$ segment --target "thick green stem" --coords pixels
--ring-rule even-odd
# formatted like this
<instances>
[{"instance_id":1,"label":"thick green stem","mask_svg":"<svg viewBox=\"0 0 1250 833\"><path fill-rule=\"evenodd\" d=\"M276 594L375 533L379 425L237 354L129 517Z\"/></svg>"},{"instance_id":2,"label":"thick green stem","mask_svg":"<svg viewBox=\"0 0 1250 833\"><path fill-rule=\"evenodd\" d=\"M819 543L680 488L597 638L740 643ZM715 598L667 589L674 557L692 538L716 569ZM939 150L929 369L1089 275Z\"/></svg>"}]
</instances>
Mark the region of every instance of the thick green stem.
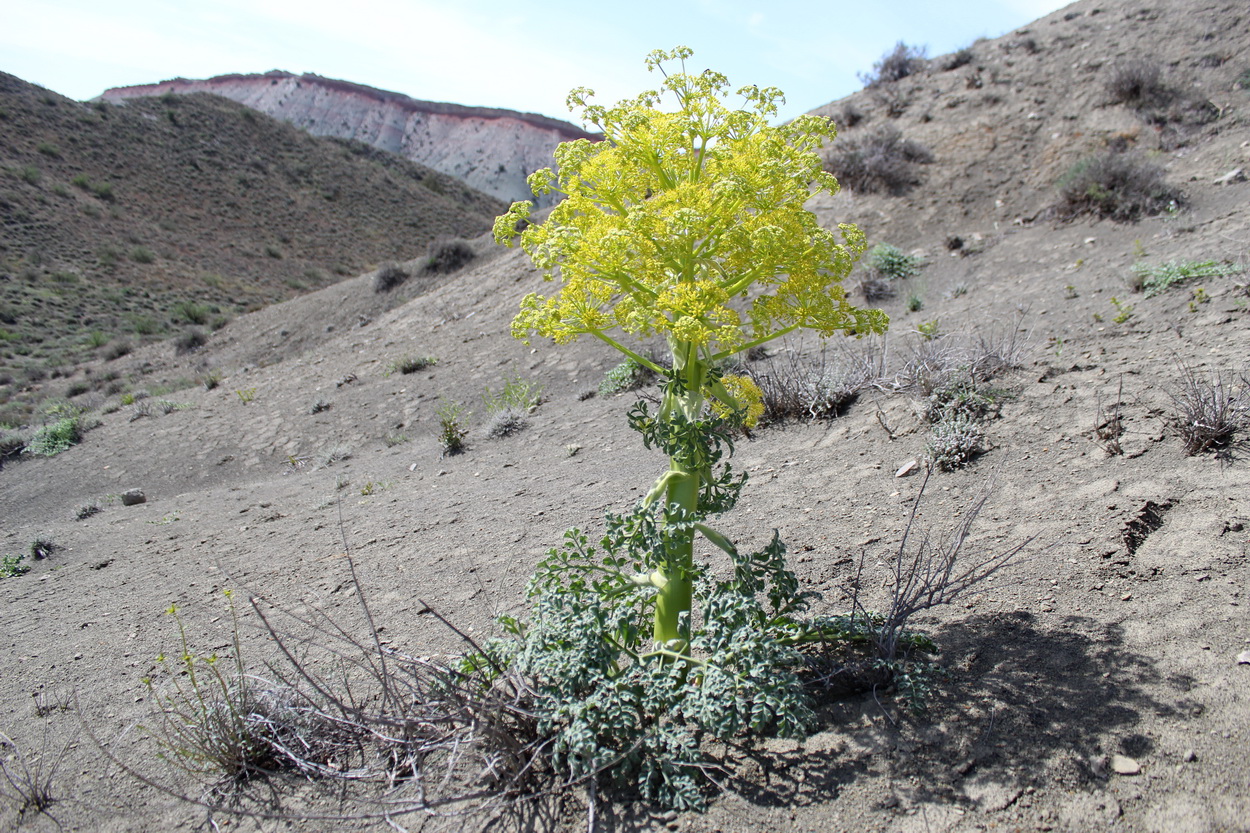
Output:
<instances>
[{"instance_id":1,"label":"thick green stem","mask_svg":"<svg viewBox=\"0 0 1250 833\"><path fill-rule=\"evenodd\" d=\"M692 605L693 545L694 531L692 527L675 542L661 571L665 581L657 596L653 634L656 644L672 647L685 654L689 642L688 623ZM675 342L671 344L674 360L674 370L682 379L682 386L670 388L665 405L670 413L681 413L686 420L698 420L703 406L703 388L708 368L699 356L697 346L686 342ZM702 473L697 462L672 457L669 470L676 473L666 487L666 515L678 511L687 518L692 518L698 507L698 499L702 482ZM683 613L686 622L687 628L682 627Z\"/></svg>"}]
</instances>

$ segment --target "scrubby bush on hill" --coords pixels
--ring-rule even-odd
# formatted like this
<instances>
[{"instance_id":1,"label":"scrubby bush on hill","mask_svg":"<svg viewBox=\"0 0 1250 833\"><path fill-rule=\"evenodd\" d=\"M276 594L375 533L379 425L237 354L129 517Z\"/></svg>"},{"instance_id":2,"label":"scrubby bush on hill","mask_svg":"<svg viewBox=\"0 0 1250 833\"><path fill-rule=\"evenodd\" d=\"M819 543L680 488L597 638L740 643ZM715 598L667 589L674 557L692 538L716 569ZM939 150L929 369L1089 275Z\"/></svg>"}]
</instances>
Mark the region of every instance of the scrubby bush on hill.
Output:
<instances>
[{"instance_id":1,"label":"scrubby bush on hill","mask_svg":"<svg viewBox=\"0 0 1250 833\"><path fill-rule=\"evenodd\" d=\"M468 242L462 239L450 238L438 238L430 244L428 251L428 259L424 267L426 271L441 274L447 274L461 269L475 258L476 254Z\"/></svg>"},{"instance_id":2,"label":"scrubby bush on hill","mask_svg":"<svg viewBox=\"0 0 1250 833\"><path fill-rule=\"evenodd\" d=\"M399 286L408 279L409 273L400 265L396 263L383 265L375 274L373 284L374 292L379 293L388 292Z\"/></svg>"},{"instance_id":3,"label":"scrubby bush on hill","mask_svg":"<svg viewBox=\"0 0 1250 833\"><path fill-rule=\"evenodd\" d=\"M826 168L838 178L840 184L856 192L869 193L882 192L894 195L902 193L920 182L916 166L933 162L933 156L929 149L919 143L904 138L898 128L888 125L882 125L872 130L848 139L840 139L835 142L826 162Z\"/></svg>"},{"instance_id":4,"label":"scrubby bush on hill","mask_svg":"<svg viewBox=\"0 0 1250 833\"><path fill-rule=\"evenodd\" d=\"M868 73L860 73L859 78L865 87L874 87L880 84L897 81L923 70L926 65L926 48L909 46L900 40L891 51L887 53L878 61L874 63L872 71Z\"/></svg>"},{"instance_id":5,"label":"scrubby bush on hill","mask_svg":"<svg viewBox=\"0 0 1250 833\"><path fill-rule=\"evenodd\" d=\"M1154 215L1178 207L1183 199L1182 192L1166 183L1163 169L1139 156L1128 153L1106 151L1077 163L1059 183L1060 202L1055 207L1060 217L1068 220L1086 214L1122 222L1136 221L1143 216Z\"/></svg>"}]
</instances>

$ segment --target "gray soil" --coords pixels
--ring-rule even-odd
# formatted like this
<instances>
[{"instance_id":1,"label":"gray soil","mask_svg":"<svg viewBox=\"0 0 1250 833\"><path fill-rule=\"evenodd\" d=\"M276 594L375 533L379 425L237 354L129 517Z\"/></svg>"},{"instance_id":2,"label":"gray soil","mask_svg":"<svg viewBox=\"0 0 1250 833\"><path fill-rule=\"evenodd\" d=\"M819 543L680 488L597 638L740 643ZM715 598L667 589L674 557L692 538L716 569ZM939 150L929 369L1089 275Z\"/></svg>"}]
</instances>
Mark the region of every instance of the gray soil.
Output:
<instances>
[{"instance_id":1,"label":"gray soil","mask_svg":"<svg viewBox=\"0 0 1250 833\"><path fill-rule=\"evenodd\" d=\"M660 814L627 802L599 807L600 830L783 831L1111 830L1204 833L1250 829L1250 666L1237 660L1250 646L1250 475L1244 453L1187 455L1172 419L1181 363L1231 384L1250 353L1250 306L1245 273L1193 283L1147 299L1126 286L1134 262L1218 259L1245 266L1250 245L1250 184L1228 172L1250 168L1250 92L1234 82L1250 68L1250 16L1239 3L1077 3L1020 31L974 45L974 63L949 71L934 68L896 83L912 103L892 123L934 151L921 185L898 197L844 193L813 204L824 223L858 222L871 239L925 254L929 265L884 307L892 319L887 353L896 367L920 344L917 326L931 321L963 343L1015 335L1025 346L1022 367L994 381L1010 393L988 427L989 449L968 468L931 479L920 521L927 529L947 529L989 479L994 493L973 530L974 555L1033 541L1002 574L918 623L940 646L928 710L913 714L888 691L828 701L822 728L803 742L768 741L738 754L707 814ZM625 509L664 467L625 426L629 397L583 397L619 359L597 344L525 346L507 334L520 297L545 286L520 252L498 250L442 284L409 287L410 301L389 309L364 276L235 320L189 357L160 344L122 359L168 377L220 371L221 385L167 394L184 408L134 419L131 405L104 414L81 444L53 458L22 460L0 469L0 553L19 553L39 536L61 547L26 575L0 580L0 725L28 762L67 750L53 783L52 818L0 806L0 826L105 831L211 829L204 811L134 779L98 748L178 791L198 788L156 759L157 746L137 725L150 717L145 676L158 674L157 654L179 650L169 605L178 605L191 644L205 653L230 648L224 588L301 610L317 608L362 633L344 556L350 551L380 629L392 647L421 656L457 650L458 640L426 610L432 607L475 636L494 632L496 614L525 610L524 579L568 526L600 530L604 511ZM922 478L894 473L924 455L928 429L908 391L868 392L838 419L767 427L739 445L734 464L752 475L739 507L721 526L740 543L759 546L778 528L803 581L824 594L823 612L846 611L858 556L868 554L864 592L879 604L887 590L886 568ZM1089 151L1117 140L1148 152L1187 197L1180 211L1131 224L1050 218L1054 180ZM1131 54L1157 58L1173 82L1219 108L1220 118L1182 135L1154 128L1105 95L1105 71ZM542 383L543 401L517 436L488 439L481 395L516 376ZM474 410L466 454L441 457L436 409L454 399ZM522 820L532 830L586 830L586 807L576 795ZM222 829L388 829L384 824L238 819L217 815ZM276 656L272 642L243 605L243 650L253 668ZM1121 454L1109 454L1093 432L1100 412L1118 402L1125 428ZM774 348L773 362L818 360L819 343L800 339ZM844 135L888 121L870 89L851 98L870 118ZM387 367L407 355L437 356L435 366L406 376ZM461 822L409 816L406 829L459 829ZM118 495L142 488L147 502L124 507ZM333 814L337 805L320 798L302 811ZM923 310L907 312L908 293L923 295ZM1118 324L1111 297L1133 308ZM95 502L103 511L78 521L79 509Z\"/></svg>"}]
</instances>

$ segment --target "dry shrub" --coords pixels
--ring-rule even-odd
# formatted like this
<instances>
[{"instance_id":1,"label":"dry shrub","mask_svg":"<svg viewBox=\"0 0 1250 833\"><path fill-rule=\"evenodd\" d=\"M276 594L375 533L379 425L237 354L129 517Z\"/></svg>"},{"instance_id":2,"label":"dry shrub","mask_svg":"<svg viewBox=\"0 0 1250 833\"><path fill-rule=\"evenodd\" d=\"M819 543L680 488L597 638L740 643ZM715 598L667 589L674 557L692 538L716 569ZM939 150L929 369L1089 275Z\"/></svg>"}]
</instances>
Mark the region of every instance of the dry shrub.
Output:
<instances>
[{"instance_id":1,"label":"dry shrub","mask_svg":"<svg viewBox=\"0 0 1250 833\"><path fill-rule=\"evenodd\" d=\"M1195 455L1211 449L1227 456L1238 434L1250 429L1250 381L1244 372L1239 379L1230 379L1223 372L1214 371L1204 377L1183 362L1177 362L1181 373L1180 385L1169 392L1174 407L1171 422L1183 439L1186 454Z\"/></svg>"},{"instance_id":2,"label":"dry shrub","mask_svg":"<svg viewBox=\"0 0 1250 833\"><path fill-rule=\"evenodd\" d=\"M932 153L921 144L904 138L898 128L888 125L882 125L863 134L836 142L825 167L836 176L843 185L856 192L869 193L882 192L894 195L901 194L920 181L916 166L933 162Z\"/></svg>"},{"instance_id":3,"label":"dry shrub","mask_svg":"<svg viewBox=\"0 0 1250 833\"><path fill-rule=\"evenodd\" d=\"M795 419L831 419L839 416L868 388L880 385L884 373L885 353L884 341L866 339L855 348L845 347L832 358L823 350L819 362L808 364L788 351L783 358L771 357L766 369L754 369L751 374L762 391L765 410L764 423L778 423Z\"/></svg>"},{"instance_id":4,"label":"dry shrub","mask_svg":"<svg viewBox=\"0 0 1250 833\"><path fill-rule=\"evenodd\" d=\"M475 258L476 254L468 242L462 239L440 237L431 243L428 250L428 258L424 267L425 271L440 274L449 274L462 268Z\"/></svg>"},{"instance_id":5,"label":"dry shrub","mask_svg":"<svg viewBox=\"0 0 1250 833\"><path fill-rule=\"evenodd\" d=\"M894 48L873 65L872 72L858 74L861 83L870 88L900 80L923 70L927 64L925 47L910 47L900 40Z\"/></svg>"},{"instance_id":6,"label":"dry shrub","mask_svg":"<svg viewBox=\"0 0 1250 833\"><path fill-rule=\"evenodd\" d=\"M1107 151L1077 163L1059 183L1060 202L1054 207L1061 219L1070 220L1086 214L1121 222L1128 222L1176 208L1183 202L1183 193L1165 182L1163 169L1141 157L1132 154Z\"/></svg>"},{"instance_id":7,"label":"dry shrub","mask_svg":"<svg viewBox=\"0 0 1250 833\"><path fill-rule=\"evenodd\" d=\"M398 263L390 263L383 265L374 275L373 288L376 293L389 292L404 283L410 276L407 270Z\"/></svg>"},{"instance_id":8,"label":"dry shrub","mask_svg":"<svg viewBox=\"0 0 1250 833\"><path fill-rule=\"evenodd\" d=\"M1114 103L1123 104L1139 109L1149 109L1166 106L1176 94L1164 81L1162 68L1159 63L1145 58L1137 57L1118 63L1112 67L1106 81L1106 89Z\"/></svg>"}]
</instances>

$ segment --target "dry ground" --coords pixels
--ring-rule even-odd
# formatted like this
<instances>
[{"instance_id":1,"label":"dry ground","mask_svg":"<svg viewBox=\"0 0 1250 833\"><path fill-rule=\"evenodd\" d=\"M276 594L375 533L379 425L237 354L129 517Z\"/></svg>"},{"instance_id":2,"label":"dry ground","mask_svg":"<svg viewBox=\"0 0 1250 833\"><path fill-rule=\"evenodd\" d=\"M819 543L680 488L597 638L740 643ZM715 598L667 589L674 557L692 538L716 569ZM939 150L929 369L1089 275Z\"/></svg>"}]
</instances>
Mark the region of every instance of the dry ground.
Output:
<instances>
[{"instance_id":1,"label":"dry ground","mask_svg":"<svg viewBox=\"0 0 1250 833\"><path fill-rule=\"evenodd\" d=\"M621 805L600 812L603 830L1226 831L1250 829L1250 767L1246 760L1250 667L1237 659L1250 645L1250 478L1246 460L1186 455L1169 418L1181 361L1204 372L1243 369L1250 341L1245 275L1202 282L1210 301L1190 307L1190 286L1147 299L1125 288L1132 262L1222 258L1244 265L1250 245L1250 184L1212 180L1248 162L1243 94L1214 134L1159 156L1190 196L1183 212L1130 225L1042 220L1039 202L1016 224L991 202L944 216L919 195L896 199L845 194L818 207L826 220L858 220L873 238L925 251L931 264L912 282L926 304L914 314L892 299L891 355L906 356L921 321L969 335L1017 331L1031 345L1023 368L997 382L1012 393L988 428L992 448L968 469L933 479L923 523L944 527L992 473L996 489L974 532L980 552L1036 537L1019 561L956 608L939 610L923 624L940 646L938 689L927 711L915 716L884 694L828 703L826 726L803 743L770 743L743 757L706 815L660 815ZM527 347L507 337L507 324L521 295L542 285L516 251L476 265L446 284L361 324L371 291L367 275L234 321L191 358L157 346L137 355L159 375L222 370L221 386L170 395L189 408L131 421L129 407L106 415L81 444L54 458L23 461L0 470L0 551L14 554L42 535L63 547L26 575L0 581L0 727L29 755L69 748L54 784L53 814L66 829L158 831L205 828L204 811L160 794L117 770L83 734L84 721L120 758L152 769L154 744L133 726L148 714L143 679L177 637L165 608L178 604L194 645L222 650L230 640L221 591L232 587L292 605L313 604L355 624L340 536L345 536L386 639L420 655L454 648L454 639L424 610L427 604L481 635L497 613L522 609L524 577L569 525L597 529L605 509L620 509L650 485L662 461L643 452L623 421L628 398L581 398L617 360L593 345ZM753 544L778 527L802 577L834 611L845 610L855 559L866 550L870 567L889 556L920 480L894 471L923 454L927 431L906 394L866 395L840 419L762 429L735 457L752 478L726 531ZM542 383L546 396L522 434L497 441L483 436L480 394L516 375ZM435 409L450 399L475 409L467 454L440 458ZM1123 455L1108 455L1092 434L1099 408L1113 403L1122 383ZM584 809L575 801L527 820L531 829L585 829ZM257 664L274 652L252 616L244 616L245 652ZM217 820L236 829L348 829L340 824ZM410 354L436 355L438 365L411 375L386 372L390 362ZM77 707L37 716L33 694L51 702L74 693ZM1112 755L1133 757L1141 773L1121 776L1107 766ZM1106 23L1133 19L1135 6L1104 4ZM951 233L979 243L964 257L942 245ZM1171 3L1158 26L1202 18ZM148 502L126 508L110 496L141 487ZM1116 324L1110 297L1132 304L1133 316ZM1145 535L1124 535L1151 514L1160 522ZM796 341L778 348L812 356L817 345ZM78 509L94 501L104 510L79 522ZM39 815L24 822L32 830L58 826ZM335 447L352 456L321 465ZM413 816L410 830L439 825ZM19 824L7 807L0 824Z\"/></svg>"}]
</instances>

